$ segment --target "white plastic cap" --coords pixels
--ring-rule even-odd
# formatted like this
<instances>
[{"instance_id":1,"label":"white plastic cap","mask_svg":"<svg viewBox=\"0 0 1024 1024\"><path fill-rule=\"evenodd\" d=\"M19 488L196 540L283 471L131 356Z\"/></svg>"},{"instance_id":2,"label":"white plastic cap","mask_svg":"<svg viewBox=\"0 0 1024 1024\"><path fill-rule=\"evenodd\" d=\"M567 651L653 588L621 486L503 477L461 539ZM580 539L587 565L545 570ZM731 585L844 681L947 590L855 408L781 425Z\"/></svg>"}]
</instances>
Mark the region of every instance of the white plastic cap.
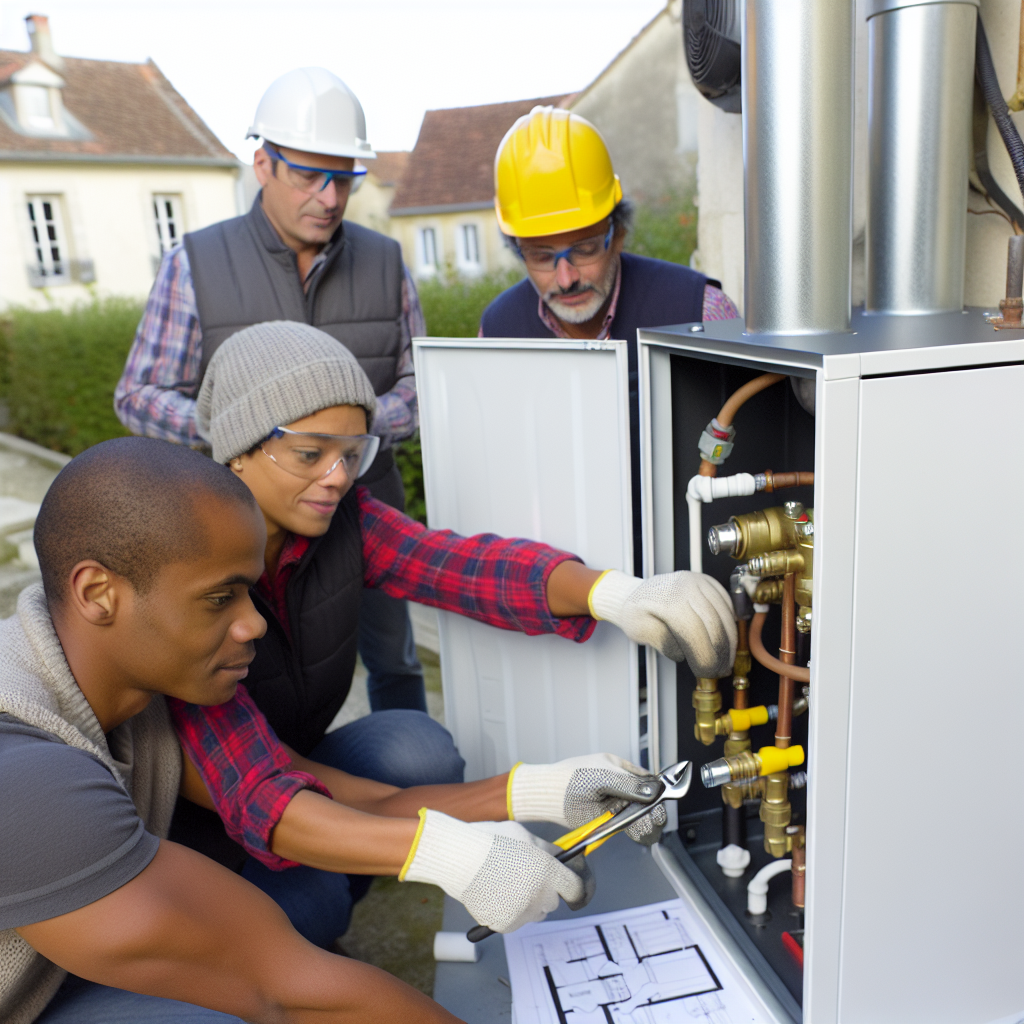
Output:
<instances>
[{"instance_id":1,"label":"white plastic cap","mask_svg":"<svg viewBox=\"0 0 1024 1024\"><path fill-rule=\"evenodd\" d=\"M751 855L748 850L735 844L729 844L717 852L716 859L719 866L726 877L737 878L743 875L751 860Z\"/></svg>"},{"instance_id":2,"label":"white plastic cap","mask_svg":"<svg viewBox=\"0 0 1024 1024\"><path fill-rule=\"evenodd\" d=\"M275 80L265 92L258 105L253 124L247 132L246 138L259 137L276 145L308 152L343 157L374 158L375 154L366 138L365 115L357 98L341 79L326 69L313 67L293 70Z\"/></svg>"}]
</instances>

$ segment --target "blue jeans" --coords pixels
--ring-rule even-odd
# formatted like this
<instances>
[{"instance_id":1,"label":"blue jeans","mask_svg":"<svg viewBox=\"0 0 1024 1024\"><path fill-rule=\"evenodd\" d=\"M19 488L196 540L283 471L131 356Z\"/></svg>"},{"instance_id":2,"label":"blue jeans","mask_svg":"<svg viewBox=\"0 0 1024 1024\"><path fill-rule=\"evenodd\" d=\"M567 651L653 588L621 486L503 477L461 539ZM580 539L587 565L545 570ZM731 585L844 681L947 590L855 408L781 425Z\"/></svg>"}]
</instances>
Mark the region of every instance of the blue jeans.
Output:
<instances>
[{"instance_id":1,"label":"blue jeans","mask_svg":"<svg viewBox=\"0 0 1024 1024\"><path fill-rule=\"evenodd\" d=\"M388 596L380 590L363 588L359 618L358 651L368 672L367 689L371 710L375 712L396 709L427 710L422 669L417 657L411 622L406 601Z\"/></svg>"},{"instance_id":2,"label":"blue jeans","mask_svg":"<svg viewBox=\"0 0 1024 1024\"><path fill-rule=\"evenodd\" d=\"M179 1001L137 994L96 984L70 975L40 1017L36 1019L36 1024L245 1024L240 1018Z\"/></svg>"},{"instance_id":3,"label":"blue jeans","mask_svg":"<svg viewBox=\"0 0 1024 1024\"><path fill-rule=\"evenodd\" d=\"M423 712L407 710L388 710L366 716L329 733L309 755L311 759L354 775L405 788L410 786L462 782L465 763L455 747L450 733ZM327 949L347 930L354 903L364 896L373 878L369 876L339 874L302 866L279 872L271 870L250 857L243 868L242 876L272 897L285 911L296 930L315 945Z\"/></svg>"}]
</instances>

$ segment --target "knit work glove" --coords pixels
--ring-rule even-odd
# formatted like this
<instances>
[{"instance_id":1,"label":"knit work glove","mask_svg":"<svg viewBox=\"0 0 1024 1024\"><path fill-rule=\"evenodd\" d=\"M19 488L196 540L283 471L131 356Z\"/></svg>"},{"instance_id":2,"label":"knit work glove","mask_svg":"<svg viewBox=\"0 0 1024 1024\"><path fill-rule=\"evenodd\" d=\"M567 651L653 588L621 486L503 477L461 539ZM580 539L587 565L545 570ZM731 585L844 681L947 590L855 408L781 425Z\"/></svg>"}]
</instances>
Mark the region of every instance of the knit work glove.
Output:
<instances>
[{"instance_id":1,"label":"knit work glove","mask_svg":"<svg viewBox=\"0 0 1024 1024\"><path fill-rule=\"evenodd\" d=\"M600 577L591 589L589 603L592 617L611 621L636 643L655 647L662 654L676 662L686 661L696 677L717 678L725 675L733 664L737 643L737 630L731 601L725 589L708 575L684 571L664 574L641 580L617 570L609 570Z\"/></svg>"},{"instance_id":2,"label":"knit work glove","mask_svg":"<svg viewBox=\"0 0 1024 1024\"><path fill-rule=\"evenodd\" d=\"M608 811L616 812L635 799L648 800L658 787L655 778L641 768L611 754L597 754L567 759L551 765L518 764L511 770L508 785L508 807L510 818L516 821L548 821L574 829L591 821ZM631 824L625 831L634 840L649 845L657 841L667 820L667 813L663 804L658 804L646 815Z\"/></svg>"},{"instance_id":3,"label":"knit work glove","mask_svg":"<svg viewBox=\"0 0 1024 1024\"><path fill-rule=\"evenodd\" d=\"M426 882L440 886L446 893L462 903L478 923L498 932L512 932L525 923L539 921L557 907L560 895L572 910L582 909L592 897L596 884L583 855L564 865L551 855L560 851L513 822L486 822L466 823L434 810L420 809L420 827L398 880Z\"/></svg>"}]
</instances>

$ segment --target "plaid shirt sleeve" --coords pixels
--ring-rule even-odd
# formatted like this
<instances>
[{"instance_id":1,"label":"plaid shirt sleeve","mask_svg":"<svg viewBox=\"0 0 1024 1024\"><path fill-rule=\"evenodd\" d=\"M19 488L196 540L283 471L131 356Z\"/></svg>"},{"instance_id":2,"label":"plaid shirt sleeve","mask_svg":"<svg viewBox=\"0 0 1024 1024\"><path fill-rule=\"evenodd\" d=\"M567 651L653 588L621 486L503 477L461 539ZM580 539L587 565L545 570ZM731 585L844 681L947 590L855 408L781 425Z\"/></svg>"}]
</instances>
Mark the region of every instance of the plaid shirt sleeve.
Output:
<instances>
[{"instance_id":1,"label":"plaid shirt sleeve","mask_svg":"<svg viewBox=\"0 0 1024 1024\"><path fill-rule=\"evenodd\" d=\"M210 707L191 704L168 697L168 703L174 727L185 754L198 769L229 835L252 856L274 871L299 865L273 854L270 849L271 835L290 801L302 789L311 789L331 799L331 792L312 775L291 768L291 760L263 715L255 705L244 686L239 685L235 697L223 705Z\"/></svg>"},{"instance_id":2,"label":"plaid shirt sleeve","mask_svg":"<svg viewBox=\"0 0 1024 1024\"><path fill-rule=\"evenodd\" d=\"M380 437L383 446L387 447L411 436L418 428L418 403L412 353L412 338L424 336L426 331L424 318L416 287L408 268L403 266L401 334L402 332L402 348L397 369L397 381L390 391L378 397L378 407L371 430Z\"/></svg>"},{"instance_id":3,"label":"plaid shirt sleeve","mask_svg":"<svg viewBox=\"0 0 1024 1024\"><path fill-rule=\"evenodd\" d=\"M165 439L188 445L201 445L205 443L198 433L195 420L195 396L201 358L201 332L189 264L184 248L179 246L166 254L162 261L114 397L115 412L123 424L135 434Z\"/></svg>"},{"instance_id":4,"label":"plaid shirt sleeve","mask_svg":"<svg viewBox=\"0 0 1024 1024\"><path fill-rule=\"evenodd\" d=\"M557 618L549 612L546 593L547 580L556 566L567 560L580 561L576 556L536 542L520 539L503 539L489 533L466 538L449 531L431 530L372 497L366 487L357 487L364 560L364 584L393 596L458 613L496 627L533 635L553 633L582 643L594 632L595 621L588 616Z\"/></svg>"}]
</instances>

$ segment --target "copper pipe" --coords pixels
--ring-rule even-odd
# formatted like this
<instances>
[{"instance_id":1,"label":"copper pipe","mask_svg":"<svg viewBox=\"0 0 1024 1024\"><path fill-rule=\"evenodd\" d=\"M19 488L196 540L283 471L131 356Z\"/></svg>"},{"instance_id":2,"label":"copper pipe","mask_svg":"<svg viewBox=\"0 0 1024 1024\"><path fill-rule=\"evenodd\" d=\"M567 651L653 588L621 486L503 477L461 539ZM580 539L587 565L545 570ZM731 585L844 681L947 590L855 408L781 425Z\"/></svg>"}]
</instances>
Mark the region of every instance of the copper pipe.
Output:
<instances>
[{"instance_id":1,"label":"copper pipe","mask_svg":"<svg viewBox=\"0 0 1024 1024\"><path fill-rule=\"evenodd\" d=\"M749 653L748 638L748 621L741 619L737 622L738 630L737 659L741 654ZM732 706L737 709L744 709L748 708L747 689L734 689L733 693Z\"/></svg>"},{"instance_id":2,"label":"copper pipe","mask_svg":"<svg viewBox=\"0 0 1024 1024\"><path fill-rule=\"evenodd\" d=\"M789 573L784 578L784 587L782 603L782 620L780 658L785 670L779 674L778 713L775 745L779 748L788 748L791 740L794 691L794 682L790 673L795 662L795 574Z\"/></svg>"},{"instance_id":3,"label":"copper pipe","mask_svg":"<svg viewBox=\"0 0 1024 1024\"><path fill-rule=\"evenodd\" d=\"M739 388L728 399L715 418L721 427L727 427L731 425L734 417L739 409L749 398L779 381L785 379L785 375L769 373L756 377ZM698 470L699 475L713 477L717 475L717 466L703 459Z\"/></svg>"},{"instance_id":4,"label":"copper pipe","mask_svg":"<svg viewBox=\"0 0 1024 1024\"><path fill-rule=\"evenodd\" d=\"M797 682L810 683L810 672L809 668L792 665L787 665L770 654L763 645L762 634L766 613L759 612L754 614L750 625L749 644L752 655L761 665L775 673L787 673L789 678Z\"/></svg>"},{"instance_id":5,"label":"copper pipe","mask_svg":"<svg viewBox=\"0 0 1024 1024\"><path fill-rule=\"evenodd\" d=\"M774 473L770 470L765 470L766 483L765 492L770 493L785 488L800 486L812 486L814 482L814 472L798 472Z\"/></svg>"}]
</instances>

